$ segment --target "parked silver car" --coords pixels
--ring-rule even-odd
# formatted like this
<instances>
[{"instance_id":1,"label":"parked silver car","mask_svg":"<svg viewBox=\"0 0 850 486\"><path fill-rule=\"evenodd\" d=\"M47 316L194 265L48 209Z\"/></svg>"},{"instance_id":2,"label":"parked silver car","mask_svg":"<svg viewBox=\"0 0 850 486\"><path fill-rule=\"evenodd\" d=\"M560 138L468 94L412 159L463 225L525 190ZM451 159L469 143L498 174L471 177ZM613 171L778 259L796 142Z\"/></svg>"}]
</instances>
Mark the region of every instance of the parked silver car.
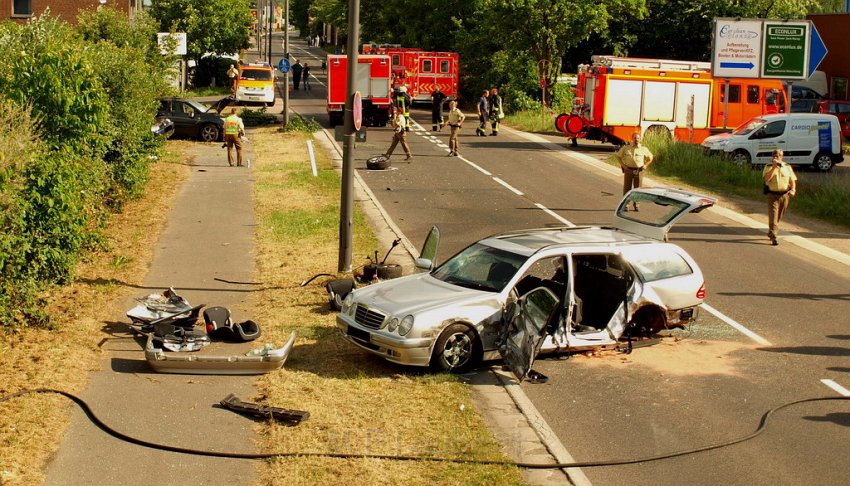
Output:
<instances>
[{"instance_id":1,"label":"parked silver car","mask_svg":"<svg viewBox=\"0 0 850 486\"><path fill-rule=\"evenodd\" d=\"M630 191L621 201L615 213L613 228L592 226L550 228L502 233L476 242L434 269L440 231L434 226L415 265L423 272L357 289L347 296L337 317L338 328L351 343L393 362L448 371L464 371L482 360L503 357L520 380L528 373L537 352L568 351L616 345L620 337L652 335L664 329L680 327L695 320L705 295L704 277L695 261L681 247L666 242L667 233L674 222L689 212L698 212L714 204L714 198L672 189L647 188ZM641 211L627 211L636 202Z\"/></svg>"}]
</instances>

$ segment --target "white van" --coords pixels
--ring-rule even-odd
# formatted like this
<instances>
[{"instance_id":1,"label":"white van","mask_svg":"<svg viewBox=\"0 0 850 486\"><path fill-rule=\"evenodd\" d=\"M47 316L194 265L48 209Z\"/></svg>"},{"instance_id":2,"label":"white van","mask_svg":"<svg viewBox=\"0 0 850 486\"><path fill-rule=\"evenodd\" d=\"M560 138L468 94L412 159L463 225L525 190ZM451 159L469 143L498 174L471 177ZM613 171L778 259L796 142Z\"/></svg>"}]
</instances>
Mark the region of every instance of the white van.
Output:
<instances>
[{"instance_id":1,"label":"white van","mask_svg":"<svg viewBox=\"0 0 850 486\"><path fill-rule=\"evenodd\" d=\"M734 163L741 164L763 165L771 162L773 150L782 149L784 153L784 162L795 165L811 165L821 171L829 171L835 163L843 162L842 142L840 123L836 116L829 114L792 113L790 114L774 114L758 116L744 123L732 132L710 136L703 141L702 146L711 153L725 153Z\"/></svg>"}]
</instances>

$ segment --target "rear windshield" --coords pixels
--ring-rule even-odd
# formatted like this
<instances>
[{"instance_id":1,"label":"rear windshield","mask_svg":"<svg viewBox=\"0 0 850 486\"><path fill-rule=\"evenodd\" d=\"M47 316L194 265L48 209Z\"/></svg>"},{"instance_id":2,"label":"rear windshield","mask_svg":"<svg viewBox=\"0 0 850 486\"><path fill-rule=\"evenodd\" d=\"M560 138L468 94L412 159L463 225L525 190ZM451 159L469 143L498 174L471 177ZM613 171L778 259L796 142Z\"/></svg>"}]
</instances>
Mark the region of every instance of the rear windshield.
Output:
<instances>
[{"instance_id":1,"label":"rear windshield","mask_svg":"<svg viewBox=\"0 0 850 486\"><path fill-rule=\"evenodd\" d=\"M264 69L242 69L241 79L252 80L260 80L262 81L271 80L271 71Z\"/></svg>"},{"instance_id":2,"label":"rear windshield","mask_svg":"<svg viewBox=\"0 0 850 486\"><path fill-rule=\"evenodd\" d=\"M629 260L635 270L640 274L644 281L649 282L675 277L692 274L693 270L688 263L682 256L663 247L657 247L655 248L642 248L642 252L629 255Z\"/></svg>"}]
</instances>

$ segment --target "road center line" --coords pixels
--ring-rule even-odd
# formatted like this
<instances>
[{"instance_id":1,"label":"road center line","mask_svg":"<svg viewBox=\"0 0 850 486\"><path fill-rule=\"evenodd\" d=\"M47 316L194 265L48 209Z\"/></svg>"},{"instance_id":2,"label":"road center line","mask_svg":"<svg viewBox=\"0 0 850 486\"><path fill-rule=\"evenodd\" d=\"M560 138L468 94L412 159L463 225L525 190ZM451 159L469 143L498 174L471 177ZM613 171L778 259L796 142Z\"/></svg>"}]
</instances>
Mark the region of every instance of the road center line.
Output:
<instances>
[{"instance_id":1,"label":"road center line","mask_svg":"<svg viewBox=\"0 0 850 486\"><path fill-rule=\"evenodd\" d=\"M703 301L702 307L707 311L750 338L759 344L766 346L771 346L771 343L757 334L751 331L742 325L738 323L719 311Z\"/></svg>"},{"instance_id":2,"label":"road center line","mask_svg":"<svg viewBox=\"0 0 850 486\"><path fill-rule=\"evenodd\" d=\"M850 391L838 384L834 381L830 379L821 379L820 381L825 385L835 391L839 394L846 397L850 397Z\"/></svg>"},{"instance_id":3,"label":"road center line","mask_svg":"<svg viewBox=\"0 0 850 486\"><path fill-rule=\"evenodd\" d=\"M520 191L507 183L503 180L497 177L493 176L492 179L498 183L502 185L519 196L523 196L524 194Z\"/></svg>"},{"instance_id":4,"label":"road center line","mask_svg":"<svg viewBox=\"0 0 850 486\"><path fill-rule=\"evenodd\" d=\"M535 206L542 210L546 213L565 225L571 227L575 227L576 225L539 203L535 203Z\"/></svg>"},{"instance_id":5,"label":"road center line","mask_svg":"<svg viewBox=\"0 0 850 486\"><path fill-rule=\"evenodd\" d=\"M490 176L492 176L492 173L474 163L467 159L462 156L458 156L458 158L462 160L485 175Z\"/></svg>"}]
</instances>

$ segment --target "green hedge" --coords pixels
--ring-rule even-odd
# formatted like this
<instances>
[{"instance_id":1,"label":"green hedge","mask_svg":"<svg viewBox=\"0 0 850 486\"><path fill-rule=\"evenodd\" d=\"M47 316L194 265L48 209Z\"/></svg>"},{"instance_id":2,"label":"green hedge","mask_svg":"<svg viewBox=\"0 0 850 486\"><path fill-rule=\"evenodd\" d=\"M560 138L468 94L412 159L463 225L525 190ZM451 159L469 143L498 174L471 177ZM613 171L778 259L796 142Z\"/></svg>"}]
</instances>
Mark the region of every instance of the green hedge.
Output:
<instances>
[{"instance_id":1,"label":"green hedge","mask_svg":"<svg viewBox=\"0 0 850 486\"><path fill-rule=\"evenodd\" d=\"M141 18L137 27L130 27L126 15L104 8L81 19L79 30L45 14L22 25L9 22L0 24L0 42L4 47L4 62L0 64L0 255L0 329L11 331L22 325L50 325L38 296L48 286L69 282L75 266L85 251L99 241L98 229L111 210L143 190L149 161L162 143L151 132L158 96L164 93L164 60L157 50L154 37Z\"/></svg>"}]
</instances>

